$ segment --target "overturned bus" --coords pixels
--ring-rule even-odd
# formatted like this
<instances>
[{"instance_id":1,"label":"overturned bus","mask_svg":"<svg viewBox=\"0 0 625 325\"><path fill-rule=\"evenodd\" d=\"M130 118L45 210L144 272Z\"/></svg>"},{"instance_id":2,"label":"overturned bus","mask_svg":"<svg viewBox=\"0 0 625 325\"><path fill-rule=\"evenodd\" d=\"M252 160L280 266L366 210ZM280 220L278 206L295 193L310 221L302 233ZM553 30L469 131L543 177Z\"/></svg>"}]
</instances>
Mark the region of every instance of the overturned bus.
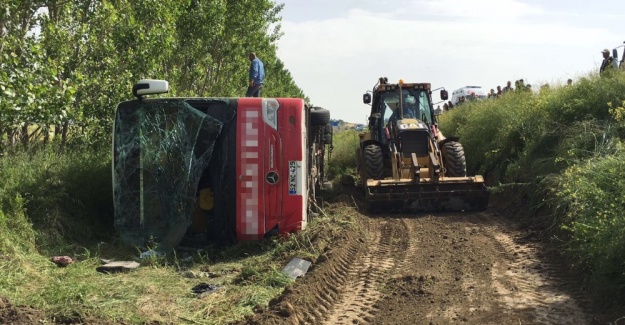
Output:
<instances>
[{"instance_id":1,"label":"overturned bus","mask_svg":"<svg viewBox=\"0 0 625 325\"><path fill-rule=\"evenodd\" d=\"M186 237L203 238L208 243L229 244L237 241L258 240L273 234L285 234L298 231L306 227L316 200L315 192L324 178L324 155L331 138L327 133L330 117L329 110L307 107L301 98L180 98L164 97L144 98L148 95L167 93L169 85L165 80L142 80L132 88L136 99L119 103L116 109L113 136L113 186L115 213L115 227L123 241L140 246L157 244L160 248L169 249L178 246Z\"/></svg>"}]
</instances>

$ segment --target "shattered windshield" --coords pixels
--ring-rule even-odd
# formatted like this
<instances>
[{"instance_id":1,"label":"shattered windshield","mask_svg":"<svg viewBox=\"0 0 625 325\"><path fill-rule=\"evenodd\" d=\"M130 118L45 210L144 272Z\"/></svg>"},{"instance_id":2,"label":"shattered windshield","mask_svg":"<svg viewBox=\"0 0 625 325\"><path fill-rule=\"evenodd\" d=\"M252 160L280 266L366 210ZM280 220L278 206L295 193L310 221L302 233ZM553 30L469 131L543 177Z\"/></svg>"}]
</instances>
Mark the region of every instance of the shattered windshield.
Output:
<instances>
[{"instance_id":1,"label":"shattered windshield","mask_svg":"<svg viewBox=\"0 0 625 325\"><path fill-rule=\"evenodd\" d=\"M147 245L147 241L161 243L163 247L171 248L177 246L191 223L192 215L196 205L196 194L200 178L210 162L214 147L222 129L223 123L181 100L132 101L121 103L117 109L114 132L114 151L113 174L115 213L115 225L123 240L138 245Z\"/></svg>"}]
</instances>

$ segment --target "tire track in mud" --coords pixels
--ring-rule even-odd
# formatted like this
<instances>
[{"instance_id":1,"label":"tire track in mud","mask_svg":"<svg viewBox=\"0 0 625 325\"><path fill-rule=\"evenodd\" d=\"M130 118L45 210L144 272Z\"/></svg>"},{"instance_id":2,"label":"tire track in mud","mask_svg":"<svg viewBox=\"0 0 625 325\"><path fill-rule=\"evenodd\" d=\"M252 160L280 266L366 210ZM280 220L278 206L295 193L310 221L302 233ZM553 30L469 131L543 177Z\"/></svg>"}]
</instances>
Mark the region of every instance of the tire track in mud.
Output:
<instances>
[{"instance_id":1,"label":"tire track in mud","mask_svg":"<svg viewBox=\"0 0 625 325\"><path fill-rule=\"evenodd\" d=\"M491 269L492 286L504 311L511 313L523 311L532 315L536 324L584 324L592 322L579 305L585 303L590 303L584 295L572 293L572 280L567 283L568 276L562 268L549 263L548 256L540 255L540 245L533 243L528 243L513 232L507 231L510 227L497 218L485 213L479 217L485 223L481 227L487 234L495 240L497 248L503 257L494 263Z\"/></svg>"},{"instance_id":2,"label":"tire track in mud","mask_svg":"<svg viewBox=\"0 0 625 325\"><path fill-rule=\"evenodd\" d=\"M369 248L365 255L358 259L351 270L350 275L352 279L343 289L340 300L331 311L323 324L365 324L370 322L375 316L377 309L377 302L383 297L379 289L388 273L403 260L405 253L404 246L400 245L400 241L408 235L406 225L399 220L383 220L376 228Z\"/></svg>"},{"instance_id":3,"label":"tire track in mud","mask_svg":"<svg viewBox=\"0 0 625 325\"><path fill-rule=\"evenodd\" d=\"M294 324L300 325L309 324L367 324L377 312L376 304L381 296L379 290L388 272L394 268L404 255L405 246L397 244L408 236L405 224L399 220L359 218L361 225L356 232L350 233L330 251L314 263L315 267L309 271L305 278L292 286L286 288L282 295L270 303L268 309L237 324Z\"/></svg>"},{"instance_id":4,"label":"tire track in mud","mask_svg":"<svg viewBox=\"0 0 625 325\"><path fill-rule=\"evenodd\" d=\"M350 279L353 272L351 265L353 258L357 258L362 255L362 245L368 241L361 238L360 240L349 240L347 249L331 257L333 261L327 267L321 274L317 274L318 281L310 281L317 284L313 287L303 291L308 291L312 296L307 297L308 304L302 304L305 308L300 308L294 309L291 305L287 305L288 312L285 313L284 308L281 312L283 315L292 313L293 319L293 324L317 324L321 323L337 301L342 296L342 289Z\"/></svg>"},{"instance_id":5,"label":"tire track in mud","mask_svg":"<svg viewBox=\"0 0 625 325\"><path fill-rule=\"evenodd\" d=\"M458 217L438 214L404 218L409 234L405 259L388 284L388 292L386 299L393 307L385 307L382 313L375 319L374 324L401 324L405 323L428 324L472 323L488 304L483 293L490 289L489 272L487 273L485 263L491 255L481 250L482 240L470 237L470 233L464 229L464 222ZM482 324L488 323L490 319L480 318L477 323Z\"/></svg>"}]
</instances>

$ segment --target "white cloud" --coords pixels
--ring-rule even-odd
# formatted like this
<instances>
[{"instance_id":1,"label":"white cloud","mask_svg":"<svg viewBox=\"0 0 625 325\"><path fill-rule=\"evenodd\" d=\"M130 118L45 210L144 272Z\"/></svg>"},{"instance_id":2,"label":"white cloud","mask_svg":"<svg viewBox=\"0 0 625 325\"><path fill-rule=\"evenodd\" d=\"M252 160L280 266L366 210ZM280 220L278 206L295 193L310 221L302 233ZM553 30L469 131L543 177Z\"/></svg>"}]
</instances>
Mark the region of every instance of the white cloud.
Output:
<instances>
[{"instance_id":1,"label":"white cloud","mask_svg":"<svg viewBox=\"0 0 625 325\"><path fill-rule=\"evenodd\" d=\"M426 15L460 18L475 18L491 20L508 20L519 17L543 14L543 10L538 7L527 4L519 1L511 0L420 0L416 1L412 1L409 6L409 11Z\"/></svg>"},{"instance_id":2,"label":"white cloud","mask_svg":"<svg viewBox=\"0 0 625 325\"><path fill-rule=\"evenodd\" d=\"M379 76L386 75L391 80L402 78L407 81L431 82L434 87L445 86L451 90L469 84L477 84L491 89L508 80L522 78L531 82L564 79L594 68L601 59L600 50L619 40L621 36L610 31L609 26L587 27L575 25L575 17L553 19L552 13L516 0L430 0L404 1L396 0L377 7L388 9L384 11L353 8L336 18L294 21L285 16L282 26L285 34L279 42L279 54L299 85L316 104L330 109L335 117L356 122L363 121L367 108L360 101L362 93L373 85Z\"/></svg>"}]
</instances>

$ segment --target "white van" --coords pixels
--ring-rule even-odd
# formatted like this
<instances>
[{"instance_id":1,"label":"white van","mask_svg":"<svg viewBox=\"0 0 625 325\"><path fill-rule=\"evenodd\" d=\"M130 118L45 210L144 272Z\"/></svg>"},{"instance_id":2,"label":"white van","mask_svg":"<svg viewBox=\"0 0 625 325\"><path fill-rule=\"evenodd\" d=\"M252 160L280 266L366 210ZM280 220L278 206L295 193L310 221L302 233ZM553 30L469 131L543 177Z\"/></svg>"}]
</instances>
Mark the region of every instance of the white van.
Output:
<instances>
[{"instance_id":1,"label":"white van","mask_svg":"<svg viewBox=\"0 0 625 325\"><path fill-rule=\"evenodd\" d=\"M460 101L460 99L464 96L467 101L469 98L473 93L479 100L488 98L488 91L480 86L466 86L456 90L452 92L451 102L456 106Z\"/></svg>"}]
</instances>

